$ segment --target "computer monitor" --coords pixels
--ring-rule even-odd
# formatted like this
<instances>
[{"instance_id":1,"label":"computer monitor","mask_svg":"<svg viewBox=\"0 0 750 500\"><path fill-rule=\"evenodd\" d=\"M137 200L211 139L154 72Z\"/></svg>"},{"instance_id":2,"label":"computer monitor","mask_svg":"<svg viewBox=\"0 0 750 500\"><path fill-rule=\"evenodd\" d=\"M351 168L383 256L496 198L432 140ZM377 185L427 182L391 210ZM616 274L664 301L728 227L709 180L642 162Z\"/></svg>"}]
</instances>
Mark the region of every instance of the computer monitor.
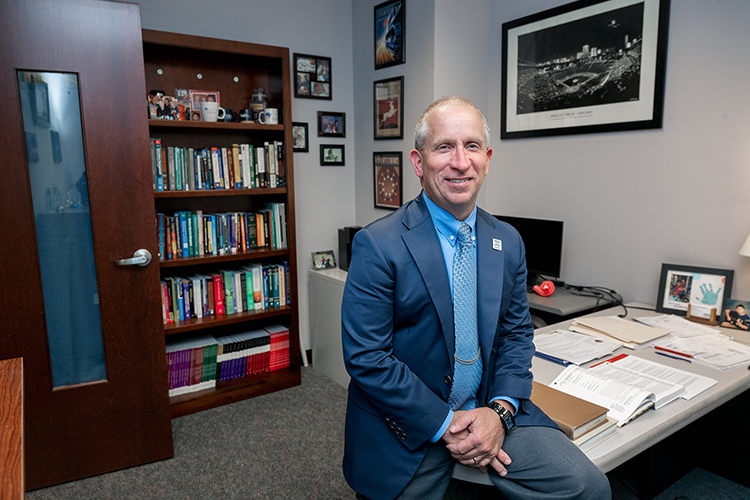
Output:
<instances>
[{"instance_id":1,"label":"computer monitor","mask_svg":"<svg viewBox=\"0 0 750 500\"><path fill-rule=\"evenodd\" d=\"M524 243L526 254L526 261L528 273L527 284L531 288L536 284L539 275L558 278L561 274L563 235L563 222L559 221L499 215L494 215L498 220L506 222L515 228L519 233Z\"/></svg>"}]
</instances>

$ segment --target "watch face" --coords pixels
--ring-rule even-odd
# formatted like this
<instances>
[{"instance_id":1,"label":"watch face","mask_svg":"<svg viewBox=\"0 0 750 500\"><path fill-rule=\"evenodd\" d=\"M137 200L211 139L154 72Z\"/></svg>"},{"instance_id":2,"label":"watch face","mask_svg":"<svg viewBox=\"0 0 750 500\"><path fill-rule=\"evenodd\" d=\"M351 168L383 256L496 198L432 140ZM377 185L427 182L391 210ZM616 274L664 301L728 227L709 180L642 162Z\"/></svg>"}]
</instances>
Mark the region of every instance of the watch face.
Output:
<instances>
[{"instance_id":1,"label":"watch face","mask_svg":"<svg viewBox=\"0 0 750 500\"><path fill-rule=\"evenodd\" d=\"M397 208L400 204L399 196L400 190L400 178L395 168L391 166L384 166L379 168L376 179L376 204L388 207L393 207Z\"/></svg>"}]
</instances>

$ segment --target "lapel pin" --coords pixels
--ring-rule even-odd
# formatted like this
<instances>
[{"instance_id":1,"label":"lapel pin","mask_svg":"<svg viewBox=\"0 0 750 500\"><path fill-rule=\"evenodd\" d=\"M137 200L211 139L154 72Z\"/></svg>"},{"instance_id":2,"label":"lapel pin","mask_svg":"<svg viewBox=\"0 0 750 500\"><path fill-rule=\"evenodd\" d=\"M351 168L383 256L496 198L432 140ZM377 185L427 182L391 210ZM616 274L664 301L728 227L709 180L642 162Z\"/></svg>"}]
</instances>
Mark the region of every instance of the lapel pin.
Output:
<instances>
[{"instance_id":1,"label":"lapel pin","mask_svg":"<svg viewBox=\"0 0 750 500\"><path fill-rule=\"evenodd\" d=\"M498 239L493 238L493 249L498 251L502 251L502 241Z\"/></svg>"}]
</instances>

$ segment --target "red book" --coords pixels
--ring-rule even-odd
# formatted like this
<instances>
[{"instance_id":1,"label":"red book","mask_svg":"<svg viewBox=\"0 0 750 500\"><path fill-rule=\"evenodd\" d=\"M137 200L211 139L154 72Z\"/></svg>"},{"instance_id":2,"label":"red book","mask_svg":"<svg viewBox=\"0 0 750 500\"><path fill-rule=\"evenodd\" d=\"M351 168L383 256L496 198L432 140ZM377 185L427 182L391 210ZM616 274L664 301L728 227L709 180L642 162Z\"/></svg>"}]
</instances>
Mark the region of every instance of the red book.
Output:
<instances>
[{"instance_id":1,"label":"red book","mask_svg":"<svg viewBox=\"0 0 750 500\"><path fill-rule=\"evenodd\" d=\"M215 303L215 315L225 314L224 299L224 289L223 282L222 278L220 274L212 274L211 276L213 280L214 301Z\"/></svg>"}]
</instances>

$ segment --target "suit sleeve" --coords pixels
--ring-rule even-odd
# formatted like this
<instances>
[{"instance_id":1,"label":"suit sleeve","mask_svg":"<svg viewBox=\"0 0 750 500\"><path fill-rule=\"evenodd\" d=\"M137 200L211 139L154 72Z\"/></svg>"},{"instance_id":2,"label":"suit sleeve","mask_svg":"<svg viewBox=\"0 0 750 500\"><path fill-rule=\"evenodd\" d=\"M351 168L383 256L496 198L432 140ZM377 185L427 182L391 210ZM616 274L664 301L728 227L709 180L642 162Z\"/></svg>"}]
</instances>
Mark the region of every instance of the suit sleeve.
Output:
<instances>
[{"instance_id":1,"label":"suit sleeve","mask_svg":"<svg viewBox=\"0 0 750 500\"><path fill-rule=\"evenodd\" d=\"M397 319L397 308L403 307L400 289L418 272L407 251L394 250L401 242L365 228L357 233L353 242L352 257L342 303L342 341L345 366L352 379L349 390L350 401L366 411L379 416L396 434L407 448L413 450L430 440L439 429L449 411L448 405L412 369L420 370L413 358L429 357L431 350L436 351L435 346L420 344L420 327L424 328L424 322L415 321L403 322Z\"/></svg>"}]
</instances>

